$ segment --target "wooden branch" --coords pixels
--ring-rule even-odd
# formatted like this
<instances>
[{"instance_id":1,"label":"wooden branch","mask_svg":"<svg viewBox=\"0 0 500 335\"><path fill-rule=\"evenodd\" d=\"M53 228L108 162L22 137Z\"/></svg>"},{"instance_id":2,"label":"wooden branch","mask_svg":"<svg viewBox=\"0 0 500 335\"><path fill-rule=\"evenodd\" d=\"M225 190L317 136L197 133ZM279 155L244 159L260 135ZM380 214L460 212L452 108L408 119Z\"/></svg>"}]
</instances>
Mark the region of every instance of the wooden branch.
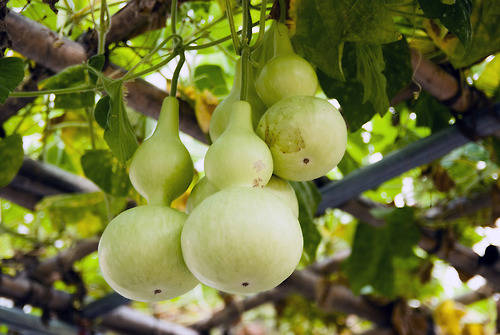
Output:
<instances>
[{"instance_id":1,"label":"wooden branch","mask_svg":"<svg viewBox=\"0 0 500 335\"><path fill-rule=\"evenodd\" d=\"M71 269L74 263L75 262L83 258L97 250L99 241L96 237L84 240L78 241L75 245L61 252L55 256L44 261L38 265L34 271L29 274L30 277L44 284L49 285L60 278L61 274Z\"/></svg>"},{"instance_id":2,"label":"wooden branch","mask_svg":"<svg viewBox=\"0 0 500 335\"><path fill-rule=\"evenodd\" d=\"M8 33L13 42L12 49L54 71L58 72L69 66L84 63L87 59L87 50L80 44L65 38L61 38L54 32L42 25L19 14L9 11L5 20ZM169 94L153 86L140 78L126 84L128 94L126 98L128 105L141 113L154 118L158 117L163 99ZM204 142L208 141L206 135L202 132L197 123L193 108L186 101L180 101L180 130ZM112 64L104 72L108 74L113 73L119 76L125 72ZM1 108L2 114L10 114L13 112L6 112L6 108ZM8 100L6 104L13 104L12 100ZM116 36L121 36L117 32Z\"/></svg>"},{"instance_id":3,"label":"wooden branch","mask_svg":"<svg viewBox=\"0 0 500 335\"><path fill-rule=\"evenodd\" d=\"M48 288L38 283L25 278L14 278L0 273L0 295L7 298L37 307L46 308L57 313L67 314L74 310L72 305L73 299L69 293ZM136 311L131 308L123 306L109 313L102 316L99 320L99 325L107 329L127 334L176 335L198 335L194 330L169 322L160 320Z\"/></svg>"}]
</instances>

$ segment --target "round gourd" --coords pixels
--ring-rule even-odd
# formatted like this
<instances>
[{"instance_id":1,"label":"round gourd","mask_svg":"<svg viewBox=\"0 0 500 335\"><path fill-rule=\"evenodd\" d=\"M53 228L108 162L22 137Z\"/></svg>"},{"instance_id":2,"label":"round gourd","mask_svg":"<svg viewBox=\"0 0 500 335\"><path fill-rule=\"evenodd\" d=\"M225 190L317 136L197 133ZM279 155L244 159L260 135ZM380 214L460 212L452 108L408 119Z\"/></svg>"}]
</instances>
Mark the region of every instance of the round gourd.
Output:
<instances>
[{"instance_id":1,"label":"round gourd","mask_svg":"<svg viewBox=\"0 0 500 335\"><path fill-rule=\"evenodd\" d=\"M311 180L324 175L336 166L342 158L346 148L347 138L346 124L339 111L326 100L308 96L294 96L282 100L269 108L260 121L257 130L258 135L265 141L271 150L274 164L274 173L284 179L296 181L302 181Z\"/></svg>"},{"instance_id":2,"label":"round gourd","mask_svg":"<svg viewBox=\"0 0 500 335\"><path fill-rule=\"evenodd\" d=\"M207 177L202 177L193 188L188 198L186 205L186 213L190 213L205 199L220 190L214 184L209 181Z\"/></svg>"},{"instance_id":3,"label":"round gourd","mask_svg":"<svg viewBox=\"0 0 500 335\"><path fill-rule=\"evenodd\" d=\"M273 23L277 26L274 32L275 55L262 69L255 83L256 89L259 96L267 106L271 106L282 99L290 96L303 95L308 95L313 96L316 92L318 85L318 80L314 69L306 60L299 56L293 51L288 34L288 29L284 24L278 23Z\"/></svg>"},{"instance_id":4,"label":"round gourd","mask_svg":"<svg viewBox=\"0 0 500 335\"><path fill-rule=\"evenodd\" d=\"M209 127L209 135L213 143L220 137L227 127L229 123L233 109L232 104L240 100L241 82L241 62L240 58L237 62L233 86L228 96L217 106L212 115ZM257 94L254 84L253 78L255 77L253 69L250 65L249 72L249 77L253 79L249 80L247 101L250 103L252 112L252 124L254 128L257 126L258 122L267 108Z\"/></svg>"},{"instance_id":5,"label":"round gourd","mask_svg":"<svg viewBox=\"0 0 500 335\"><path fill-rule=\"evenodd\" d=\"M265 187L263 189L271 192L286 204L291 209L293 214L297 217L299 213L298 202L295 192L291 185L286 181L278 177L273 175ZM220 189L218 188L205 177L203 177L194 187L187 201L186 208L186 212L190 213L205 199L219 191Z\"/></svg>"},{"instance_id":6,"label":"round gourd","mask_svg":"<svg viewBox=\"0 0 500 335\"><path fill-rule=\"evenodd\" d=\"M102 235L98 248L99 264L103 275L106 281L115 291L129 299L148 302L170 299L183 294L195 287L199 283L196 279L188 270L183 260L180 242L181 231L187 215L168 207L147 205L133 208L121 213L110 222Z\"/></svg>"},{"instance_id":7,"label":"round gourd","mask_svg":"<svg viewBox=\"0 0 500 335\"><path fill-rule=\"evenodd\" d=\"M176 198L186 191L193 178L193 162L186 148L182 143L179 137L179 103L176 98L170 97L166 97L163 103L157 125L153 134L139 146L133 156L130 165L129 172L130 180L135 189L147 200L150 205L168 205Z\"/></svg>"},{"instance_id":8,"label":"round gourd","mask_svg":"<svg viewBox=\"0 0 500 335\"><path fill-rule=\"evenodd\" d=\"M299 261L302 253L303 242L301 229L297 219L286 205L269 191L257 188L236 187L225 189L209 197L193 210L184 226L181 241L184 258L189 269L202 283L225 292L247 294L268 290L278 285L292 273Z\"/></svg>"},{"instance_id":9,"label":"round gourd","mask_svg":"<svg viewBox=\"0 0 500 335\"><path fill-rule=\"evenodd\" d=\"M229 125L222 135L210 146L205 156L204 165L206 176L212 183L220 189L233 186L264 187L272 176L273 164L271 153L267 146L254 132L251 121L251 107L249 103L244 101L239 101L232 104L231 119Z\"/></svg>"},{"instance_id":10,"label":"round gourd","mask_svg":"<svg viewBox=\"0 0 500 335\"><path fill-rule=\"evenodd\" d=\"M281 200L291 209L293 214L298 218L299 210L298 201L294 190L290 183L278 177L273 175L269 182L263 189L267 190L271 192Z\"/></svg>"}]
</instances>

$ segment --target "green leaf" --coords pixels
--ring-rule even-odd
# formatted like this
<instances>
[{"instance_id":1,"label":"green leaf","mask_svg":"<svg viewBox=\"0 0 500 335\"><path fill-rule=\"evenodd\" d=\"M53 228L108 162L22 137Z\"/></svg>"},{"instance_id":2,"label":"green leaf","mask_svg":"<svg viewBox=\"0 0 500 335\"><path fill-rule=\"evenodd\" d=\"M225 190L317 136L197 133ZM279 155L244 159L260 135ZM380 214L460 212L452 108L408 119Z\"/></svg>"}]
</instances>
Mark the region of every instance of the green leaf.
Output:
<instances>
[{"instance_id":1,"label":"green leaf","mask_svg":"<svg viewBox=\"0 0 500 335\"><path fill-rule=\"evenodd\" d=\"M126 162L133 154L137 148L138 144L132 128L126 113L126 110L123 98L123 86L122 82L109 79L104 79L104 86L110 98L110 107L104 134L104 138L114 155L122 162Z\"/></svg>"},{"instance_id":2,"label":"green leaf","mask_svg":"<svg viewBox=\"0 0 500 335\"><path fill-rule=\"evenodd\" d=\"M0 104L4 103L8 96L19 84L23 80L24 76L24 63L22 59L15 57L6 57L4 58L0 58Z\"/></svg>"},{"instance_id":3,"label":"green leaf","mask_svg":"<svg viewBox=\"0 0 500 335\"><path fill-rule=\"evenodd\" d=\"M387 81L387 86L386 90L388 98L391 99L401 90L411 83L413 72L411 64L411 56L409 47L405 37L400 40L392 43L382 45L383 56L385 64L385 68L383 72Z\"/></svg>"},{"instance_id":4,"label":"green leaf","mask_svg":"<svg viewBox=\"0 0 500 335\"><path fill-rule=\"evenodd\" d=\"M299 219L304 239L304 251L310 261L315 260L317 248L321 240L321 236L314 222L314 216L321 199L321 195L313 182L290 182L295 191L299 205Z\"/></svg>"},{"instance_id":5,"label":"green leaf","mask_svg":"<svg viewBox=\"0 0 500 335\"><path fill-rule=\"evenodd\" d=\"M102 71L103 68L105 63L105 57L104 53L99 55L95 55L88 59L88 65L98 71ZM97 75L91 71L89 71L89 75L91 82L96 83L97 79Z\"/></svg>"},{"instance_id":6,"label":"green leaf","mask_svg":"<svg viewBox=\"0 0 500 335\"><path fill-rule=\"evenodd\" d=\"M359 165L350 154L346 151L341 161L338 165L339 170L341 171L344 176L359 168L360 167Z\"/></svg>"},{"instance_id":7,"label":"green leaf","mask_svg":"<svg viewBox=\"0 0 500 335\"><path fill-rule=\"evenodd\" d=\"M4 138L0 142L0 187L3 187L9 184L16 175L21 166L23 162L24 155L22 138L19 134L14 134Z\"/></svg>"},{"instance_id":8,"label":"green leaf","mask_svg":"<svg viewBox=\"0 0 500 335\"><path fill-rule=\"evenodd\" d=\"M394 291L395 271L393 261L397 258L404 258L413 257L413 247L418 243L420 236L420 232L414 221L414 212L412 208L403 208L386 210L376 213L380 217L386 220L386 224L382 227L376 227L363 223L358 224L354 238L351 255L347 261L346 270L350 285L354 292L358 294L367 286L371 286L373 290L387 297L393 297Z\"/></svg>"},{"instance_id":9,"label":"green leaf","mask_svg":"<svg viewBox=\"0 0 500 335\"><path fill-rule=\"evenodd\" d=\"M320 0L296 0L294 8L295 34L292 40L297 52L303 56L327 75L342 81L345 77L342 71L343 51L343 42L359 42L379 44L396 41L399 35L393 22L392 17L383 0L359 0L354 4L349 0L328 1Z\"/></svg>"},{"instance_id":10,"label":"green leaf","mask_svg":"<svg viewBox=\"0 0 500 335\"><path fill-rule=\"evenodd\" d=\"M104 150L91 150L86 152L81 158L82 168L86 176L102 189L105 192L114 196L126 196L131 186L128 174L126 168L114 157L110 151Z\"/></svg>"},{"instance_id":11,"label":"green leaf","mask_svg":"<svg viewBox=\"0 0 500 335\"><path fill-rule=\"evenodd\" d=\"M445 128L449 126L449 121L451 117L449 110L435 98L426 92L424 90L419 96L418 100L414 104L413 110L417 115L417 126L422 127L422 126L431 128L432 132L435 132L441 129Z\"/></svg>"},{"instance_id":12,"label":"green leaf","mask_svg":"<svg viewBox=\"0 0 500 335\"><path fill-rule=\"evenodd\" d=\"M439 19L444 26L451 32L457 36L463 44L468 45L471 39L472 33L472 28L470 20L472 9L472 0L455 0L455 4L445 4L438 0L418 0L421 7L426 17Z\"/></svg>"},{"instance_id":13,"label":"green leaf","mask_svg":"<svg viewBox=\"0 0 500 335\"><path fill-rule=\"evenodd\" d=\"M360 128L365 123L371 119L377 112L371 101L364 101L364 90L363 83L357 80L357 56L355 43L345 43L343 54L343 72L348 80L342 81L334 78L321 71L317 71L319 81L322 88L327 97L337 99L342 107L342 114L349 127L349 131L353 132Z\"/></svg>"},{"instance_id":14,"label":"green leaf","mask_svg":"<svg viewBox=\"0 0 500 335\"><path fill-rule=\"evenodd\" d=\"M373 44L356 43L357 74L356 79L363 84L363 103L370 101L376 112L383 116L389 108L389 102L386 91L386 79L382 72L384 71L385 65L381 46Z\"/></svg>"},{"instance_id":15,"label":"green leaf","mask_svg":"<svg viewBox=\"0 0 500 335\"><path fill-rule=\"evenodd\" d=\"M61 72L47 79L43 84L43 88L47 90L58 89L82 86L86 84L87 71L83 65L76 65L67 68ZM55 108L68 109L76 109L94 106L94 92L83 92L81 93L57 94L54 103Z\"/></svg>"},{"instance_id":16,"label":"green leaf","mask_svg":"<svg viewBox=\"0 0 500 335\"><path fill-rule=\"evenodd\" d=\"M194 79L195 85L198 90L202 91L206 89L211 91L214 95L224 95L229 92L224 78L224 74L223 70L220 66L211 64L205 64L197 67L194 72Z\"/></svg>"},{"instance_id":17,"label":"green leaf","mask_svg":"<svg viewBox=\"0 0 500 335\"><path fill-rule=\"evenodd\" d=\"M99 100L95 106L94 111L94 118L101 128L106 129L107 127L108 118L110 111L110 97L106 95Z\"/></svg>"}]
</instances>

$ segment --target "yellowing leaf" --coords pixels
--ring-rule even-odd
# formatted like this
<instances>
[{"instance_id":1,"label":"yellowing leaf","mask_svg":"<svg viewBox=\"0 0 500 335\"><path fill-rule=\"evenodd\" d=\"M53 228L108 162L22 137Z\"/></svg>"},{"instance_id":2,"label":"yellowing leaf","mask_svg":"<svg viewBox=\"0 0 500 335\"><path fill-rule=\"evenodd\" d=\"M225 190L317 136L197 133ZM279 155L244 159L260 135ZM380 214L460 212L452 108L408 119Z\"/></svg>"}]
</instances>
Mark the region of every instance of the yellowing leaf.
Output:
<instances>
[{"instance_id":1,"label":"yellowing leaf","mask_svg":"<svg viewBox=\"0 0 500 335\"><path fill-rule=\"evenodd\" d=\"M195 102L195 114L199 125L201 129L204 133L208 133L210 120L213 113L218 104L218 100L209 90L204 90L203 92L196 95Z\"/></svg>"},{"instance_id":2,"label":"yellowing leaf","mask_svg":"<svg viewBox=\"0 0 500 335\"><path fill-rule=\"evenodd\" d=\"M466 312L461 308L452 300L445 300L435 310L434 315L436 323L440 328L443 335L461 335L461 330L460 321Z\"/></svg>"},{"instance_id":3,"label":"yellowing leaf","mask_svg":"<svg viewBox=\"0 0 500 335\"><path fill-rule=\"evenodd\" d=\"M484 325L477 323L468 323L470 324L465 324L462 331L462 335L485 335L486 333L484 327Z\"/></svg>"}]
</instances>

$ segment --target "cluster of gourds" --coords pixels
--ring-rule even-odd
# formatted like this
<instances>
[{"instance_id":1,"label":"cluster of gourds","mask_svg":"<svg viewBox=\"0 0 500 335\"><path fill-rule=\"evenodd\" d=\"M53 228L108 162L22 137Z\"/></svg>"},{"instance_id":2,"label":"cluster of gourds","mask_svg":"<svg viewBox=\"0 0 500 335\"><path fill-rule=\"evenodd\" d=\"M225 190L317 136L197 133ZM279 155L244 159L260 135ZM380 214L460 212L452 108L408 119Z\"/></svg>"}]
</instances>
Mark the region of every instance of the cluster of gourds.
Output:
<instances>
[{"instance_id":1,"label":"cluster of gourds","mask_svg":"<svg viewBox=\"0 0 500 335\"><path fill-rule=\"evenodd\" d=\"M336 166L341 159L345 150L347 136L346 125L339 111L326 100L314 97L318 84L316 73L308 62L294 53L285 25L274 22L269 30L260 56L265 58L270 48L272 52L261 69L251 68L246 102L240 100L242 64L238 61L233 89L229 95L215 110L210 125L210 136L213 142L205 157L205 176L194 187L187 201L187 215L167 206L177 197L186 191L193 178L193 164L187 150L180 141L178 131L178 101L173 97L165 98L155 133L141 145L133 156L129 171L131 181L136 190L147 199L148 205L130 209L115 217L104 231L99 246L99 262L104 277L113 289L128 298L143 301L165 300L186 293L200 282L225 292L246 294L267 290L277 286L291 274L300 260L303 244L302 232L298 220L298 202L293 189L287 180L300 181L310 180L322 176Z\"/></svg>"}]
</instances>

